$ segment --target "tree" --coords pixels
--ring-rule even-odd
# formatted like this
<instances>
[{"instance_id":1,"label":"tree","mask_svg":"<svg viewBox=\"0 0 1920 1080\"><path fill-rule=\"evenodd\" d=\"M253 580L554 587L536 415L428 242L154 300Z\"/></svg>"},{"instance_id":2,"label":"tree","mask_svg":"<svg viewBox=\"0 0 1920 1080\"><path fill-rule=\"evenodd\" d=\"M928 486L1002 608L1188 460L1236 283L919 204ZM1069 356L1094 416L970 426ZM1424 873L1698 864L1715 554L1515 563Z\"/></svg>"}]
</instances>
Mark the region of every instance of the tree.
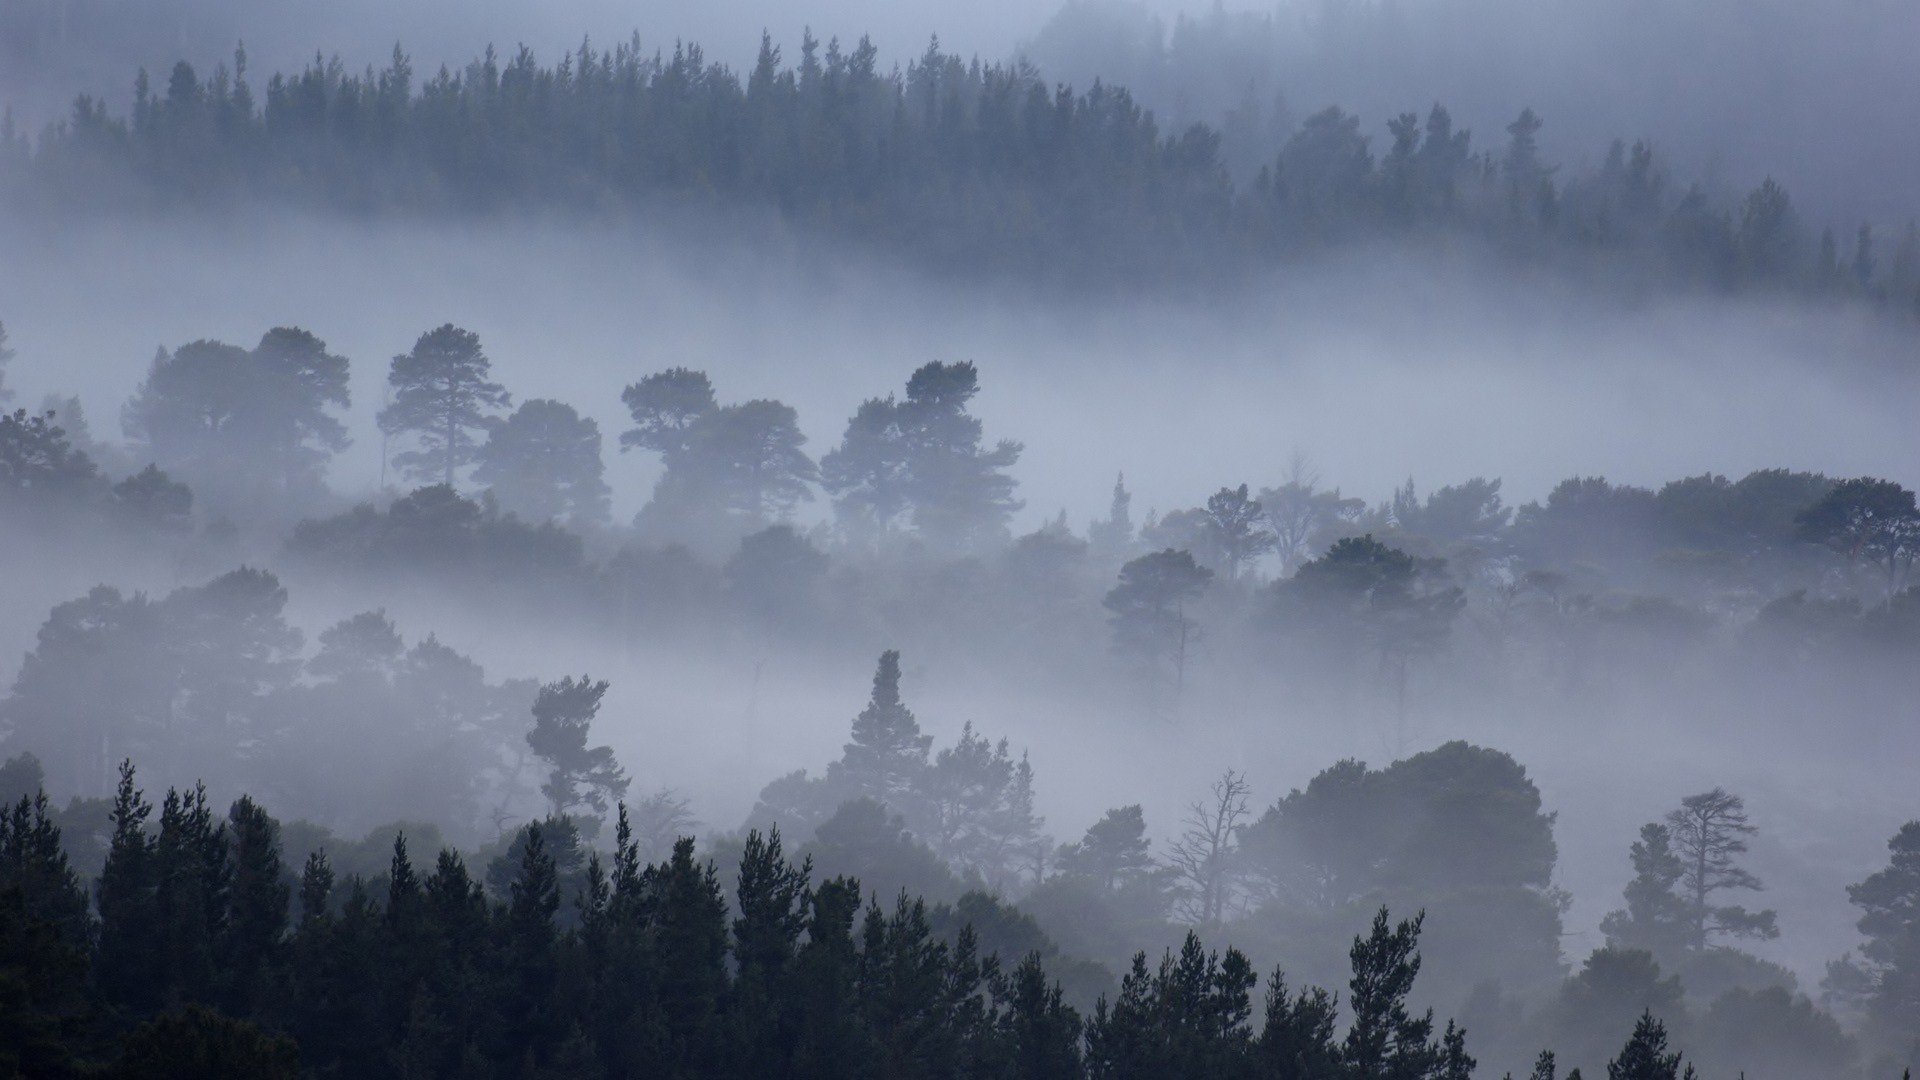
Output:
<instances>
[{"instance_id":1,"label":"tree","mask_svg":"<svg viewBox=\"0 0 1920 1080\"><path fill-rule=\"evenodd\" d=\"M636 425L622 436L622 449L639 448L658 453L665 468L640 522L656 519L671 529L693 529L708 540L730 531L737 538L739 524L756 527L787 518L799 502L810 499L819 470L802 449L805 442L794 408L773 400L755 400L736 405L718 406L706 374L678 367L654 374L628 387L623 396Z\"/></svg>"},{"instance_id":2,"label":"tree","mask_svg":"<svg viewBox=\"0 0 1920 1080\"><path fill-rule=\"evenodd\" d=\"M790 996L800 942L806 927L806 905L811 863L795 867L787 863L777 827L764 837L756 830L749 833L740 860L732 934L736 974L729 997L729 1019L736 1067L742 1075L775 1075L789 1062L798 1033L795 1021L798 1003Z\"/></svg>"},{"instance_id":3,"label":"tree","mask_svg":"<svg viewBox=\"0 0 1920 1080\"><path fill-rule=\"evenodd\" d=\"M261 1015L275 988L269 980L279 977L286 955L284 936L291 895L288 881L291 876L282 863L279 824L248 796L243 796L230 807L227 831L232 872L228 896L228 913L217 942L222 1005L238 1017Z\"/></svg>"},{"instance_id":4,"label":"tree","mask_svg":"<svg viewBox=\"0 0 1920 1080\"><path fill-rule=\"evenodd\" d=\"M1677 1052L1667 1054L1667 1034L1664 1024L1649 1012L1642 1013L1627 1043L1616 1058L1607 1064L1608 1080L1679 1080L1682 1055ZM1690 1065L1684 1073L1690 1079L1694 1074Z\"/></svg>"},{"instance_id":5,"label":"tree","mask_svg":"<svg viewBox=\"0 0 1920 1080\"><path fill-rule=\"evenodd\" d=\"M1715 905L1715 895L1733 889L1757 891L1763 887L1757 878L1736 863L1737 857L1748 850L1744 837L1758 831L1748 823L1742 799L1719 788L1683 799L1680 807L1667 815L1666 823L1675 853L1683 867L1678 886L1685 905L1689 947L1697 952L1705 949L1716 935L1769 939L1779 936L1773 910L1751 912L1737 905Z\"/></svg>"},{"instance_id":6,"label":"tree","mask_svg":"<svg viewBox=\"0 0 1920 1080\"><path fill-rule=\"evenodd\" d=\"M664 506L718 509L755 525L788 517L799 502L812 499L811 485L817 478L817 468L801 448L806 438L799 432L796 410L777 401L757 400L720 408L704 416L688 430L685 454L667 461L668 470L654 496Z\"/></svg>"},{"instance_id":7,"label":"tree","mask_svg":"<svg viewBox=\"0 0 1920 1080\"><path fill-rule=\"evenodd\" d=\"M774 525L742 538L740 547L722 568L729 592L745 611L754 612L769 628L784 625L805 625L818 608L818 585L829 566L829 558L789 524Z\"/></svg>"},{"instance_id":8,"label":"tree","mask_svg":"<svg viewBox=\"0 0 1920 1080\"><path fill-rule=\"evenodd\" d=\"M597 815L604 815L625 792L630 782L608 746L588 747L589 730L609 685L606 681L595 682L585 675L576 680L571 677L541 686L532 708L534 725L525 738L530 749L550 766L549 779L541 786L555 816L567 815L577 807L588 807Z\"/></svg>"},{"instance_id":9,"label":"tree","mask_svg":"<svg viewBox=\"0 0 1920 1080\"><path fill-rule=\"evenodd\" d=\"M1687 1017L1680 977L1665 975L1653 955L1642 949L1607 947L1592 951L1575 974L1564 981L1542 1011L1560 1060L1598 1067L1617 1044L1618 1034L1644 1012L1680 1024Z\"/></svg>"},{"instance_id":10,"label":"tree","mask_svg":"<svg viewBox=\"0 0 1920 1080\"><path fill-rule=\"evenodd\" d=\"M849 420L840 444L820 460L821 484L831 495L840 525L853 536L887 537L899 524L910 505L907 452L899 407L893 397L865 400Z\"/></svg>"},{"instance_id":11,"label":"tree","mask_svg":"<svg viewBox=\"0 0 1920 1080\"><path fill-rule=\"evenodd\" d=\"M408 354L393 357L388 382L393 391L391 403L381 410L377 422L385 435L412 437L416 447L394 456L409 478L452 486L457 472L477 459L481 437L495 411L509 406L510 397L502 385L489 381L490 365L477 335L449 324L422 334Z\"/></svg>"},{"instance_id":12,"label":"tree","mask_svg":"<svg viewBox=\"0 0 1920 1080\"><path fill-rule=\"evenodd\" d=\"M607 521L609 490L605 483L599 428L593 419L581 417L572 407L549 399L525 400L508 418L490 423L487 442L478 449L473 481L486 485L500 508L535 524L564 519L575 528Z\"/></svg>"},{"instance_id":13,"label":"tree","mask_svg":"<svg viewBox=\"0 0 1920 1080\"><path fill-rule=\"evenodd\" d=\"M1100 557L1117 562L1122 561L1132 549L1136 537L1130 510L1132 497L1125 486L1123 473L1117 477L1113 490L1108 517L1089 526L1088 539L1091 547Z\"/></svg>"},{"instance_id":14,"label":"tree","mask_svg":"<svg viewBox=\"0 0 1920 1080\"><path fill-rule=\"evenodd\" d=\"M284 495L307 494L321 487L327 461L350 443L344 426L334 413L349 406L348 360L328 352L325 343L306 330L290 327L270 329L252 351L209 339L191 342L170 353L160 349L144 382L123 412L123 427L136 446L162 466L217 489L224 502L252 498L271 491Z\"/></svg>"},{"instance_id":15,"label":"tree","mask_svg":"<svg viewBox=\"0 0 1920 1080\"><path fill-rule=\"evenodd\" d=\"M74 448L65 430L56 424L54 412L32 415L23 409L0 414L0 497L57 498L83 492L95 482L96 467L86 454Z\"/></svg>"},{"instance_id":16,"label":"tree","mask_svg":"<svg viewBox=\"0 0 1920 1080\"><path fill-rule=\"evenodd\" d=\"M218 1076L239 1080L297 1080L300 1074L298 1049L292 1039L269 1033L249 1022L228 1017L203 1006L193 1005L182 1010L161 1015L141 1025L124 1040L119 1059L106 1075L147 1080L189 1080L200 1077Z\"/></svg>"},{"instance_id":17,"label":"tree","mask_svg":"<svg viewBox=\"0 0 1920 1080\"><path fill-rule=\"evenodd\" d=\"M1246 1075L1255 1048L1248 1024L1251 1012L1250 992L1257 978L1245 956L1230 947L1223 955L1206 951L1197 934L1188 932L1178 954L1167 950L1155 971L1148 969L1144 952L1136 954L1130 971L1123 977L1119 993L1110 1004L1103 997L1087 1030L1088 1075L1099 1080L1148 1080L1160 1077L1237 1077Z\"/></svg>"},{"instance_id":18,"label":"tree","mask_svg":"<svg viewBox=\"0 0 1920 1080\"><path fill-rule=\"evenodd\" d=\"M1916 508L1916 494L1891 481L1863 477L1840 481L1795 518L1801 538L1825 545L1843 554L1850 566L1860 561L1879 565L1886 575L1888 599L1899 592L1916 557L1920 557L1920 508Z\"/></svg>"},{"instance_id":19,"label":"tree","mask_svg":"<svg viewBox=\"0 0 1920 1080\"><path fill-rule=\"evenodd\" d=\"M1266 524L1262 505L1248 496L1248 485L1242 484L1237 489L1223 488L1207 500L1201 524L1201 537L1206 550L1217 560L1227 582L1237 584L1243 571L1277 546L1277 537Z\"/></svg>"},{"instance_id":20,"label":"tree","mask_svg":"<svg viewBox=\"0 0 1920 1080\"><path fill-rule=\"evenodd\" d=\"M1657 822L1644 825L1630 851L1634 875L1625 889L1626 908L1609 913L1600 924L1610 948L1641 949L1674 962L1690 945L1689 906L1675 891L1687 873L1685 862L1672 850L1670 828Z\"/></svg>"},{"instance_id":21,"label":"tree","mask_svg":"<svg viewBox=\"0 0 1920 1080\"><path fill-rule=\"evenodd\" d=\"M1404 506L1397 494L1394 507L1395 521L1402 531L1449 545L1473 539L1493 536L1505 528L1512 512L1503 506L1499 493L1501 481L1476 477L1458 485L1445 486L1429 494L1423 506L1414 504L1409 499ZM1411 495L1411 480L1407 490Z\"/></svg>"},{"instance_id":22,"label":"tree","mask_svg":"<svg viewBox=\"0 0 1920 1080\"><path fill-rule=\"evenodd\" d=\"M1322 556L1304 563L1292 577L1272 584L1268 590L1267 623L1301 645L1306 657L1351 668L1359 657L1373 655L1394 694L1398 736L1404 744L1409 673L1413 660L1444 649L1454 620L1466 604L1463 590L1445 583L1445 560L1419 560L1368 535L1341 539Z\"/></svg>"},{"instance_id":23,"label":"tree","mask_svg":"<svg viewBox=\"0 0 1920 1080\"><path fill-rule=\"evenodd\" d=\"M1211 785L1210 798L1189 804L1184 831L1169 850L1168 860L1176 876L1176 904L1184 919L1203 928L1216 927L1225 919L1236 900L1240 831L1248 816L1248 784L1243 776L1230 769Z\"/></svg>"},{"instance_id":24,"label":"tree","mask_svg":"<svg viewBox=\"0 0 1920 1080\"><path fill-rule=\"evenodd\" d=\"M1120 568L1117 585L1106 594L1102 604L1110 613L1114 652L1137 665L1136 673L1153 685L1170 680L1176 698L1183 687L1190 653L1199 636L1199 625L1187 615L1188 606L1205 592L1213 573L1197 564L1190 552L1168 549L1131 560Z\"/></svg>"},{"instance_id":25,"label":"tree","mask_svg":"<svg viewBox=\"0 0 1920 1080\"><path fill-rule=\"evenodd\" d=\"M621 451L637 448L667 455L686 449L688 430L694 423L718 408L711 382L705 373L677 366L648 376L623 390L622 400L629 410L636 426L620 436Z\"/></svg>"},{"instance_id":26,"label":"tree","mask_svg":"<svg viewBox=\"0 0 1920 1080\"><path fill-rule=\"evenodd\" d=\"M1005 439L989 449L982 446L982 423L966 410L978 390L978 373L973 363L931 362L913 372L903 400L873 399L865 402L850 423L841 445L823 460L823 481L849 527L887 532L900 514L907 513L921 538L944 552L973 552L1004 539L1009 518L1022 504L1012 496L1016 483L1005 471L1017 463L1023 447Z\"/></svg>"},{"instance_id":27,"label":"tree","mask_svg":"<svg viewBox=\"0 0 1920 1080\"><path fill-rule=\"evenodd\" d=\"M1749 280L1763 284L1780 281L1789 271L1801 242L1799 223L1786 190L1770 176L1757 187L1740 204L1735 247L1742 271Z\"/></svg>"},{"instance_id":28,"label":"tree","mask_svg":"<svg viewBox=\"0 0 1920 1080\"><path fill-rule=\"evenodd\" d=\"M1157 877L1158 869L1152 855L1142 808L1139 803L1107 811L1078 842L1064 846L1059 854L1056 872L1087 879L1103 892L1115 892Z\"/></svg>"},{"instance_id":29,"label":"tree","mask_svg":"<svg viewBox=\"0 0 1920 1080\"><path fill-rule=\"evenodd\" d=\"M916 828L943 858L959 869L979 874L991 889L1004 890L1044 856L1053 843L1041 834L1042 820L1034 810L1033 769L1024 755L1017 761L1011 757L1005 738L995 744L976 733L969 721L956 744L937 753L915 798Z\"/></svg>"},{"instance_id":30,"label":"tree","mask_svg":"<svg viewBox=\"0 0 1920 1080\"><path fill-rule=\"evenodd\" d=\"M1286 480L1280 486L1261 490L1258 498L1274 534L1282 578L1291 575L1302 564L1352 526L1366 507L1364 500L1342 497L1337 489L1325 492L1317 487L1318 481L1304 456L1296 454L1289 467Z\"/></svg>"},{"instance_id":31,"label":"tree","mask_svg":"<svg viewBox=\"0 0 1920 1080\"><path fill-rule=\"evenodd\" d=\"M829 786L872 798L885 805L900 809L916 793L926 769L932 736L923 734L912 711L904 704L900 692L900 652L889 649L880 655L868 704L852 722L851 741L845 745L841 760L829 767Z\"/></svg>"},{"instance_id":32,"label":"tree","mask_svg":"<svg viewBox=\"0 0 1920 1080\"><path fill-rule=\"evenodd\" d=\"M186 531L191 527L192 491L186 484L174 481L155 465L149 464L145 469L113 485L111 493L116 513L128 524L160 533Z\"/></svg>"},{"instance_id":33,"label":"tree","mask_svg":"<svg viewBox=\"0 0 1920 1080\"><path fill-rule=\"evenodd\" d=\"M113 831L106 863L94 890L101 925L94 963L95 978L104 1003L134 1016L149 1014L162 999L165 957L158 945L164 928L158 895L159 873L155 841L146 828L153 807L135 785L132 763L122 762L112 815Z\"/></svg>"},{"instance_id":34,"label":"tree","mask_svg":"<svg viewBox=\"0 0 1920 1080\"><path fill-rule=\"evenodd\" d=\"M277 327L267 331L251 354L266 385L262 388L267 425L279 435L270 445L274 452L271 464L278 470L288 491L316 486L328 459L351 444L344 425L331 411L349 408L349 360L329 352L324 342L309 331L296 327Z\"/></svg>"},{"instance_id":35,"label":"tree","mask_svg":"<svg viewBox=\"0 0 1920 1080\"><path fill-rule=\"evenodd\" d=\"M1433 1040L1433 1015L1430 1009L1421 1017L1411 1015L1406 1000L1422 966L1418 945L1424 913L1391 925L1386 907L1377 911L1367 937L1355 937L1349 954L1352 970L1348 998L1352 1020L1340 1054L1349 1076L1399 1080L1418 1080L1436 1072L1444 1062L1444 1047Z\"/></svg>"},{"instance_id":36,"label":"tree","mask_svg":"<svg viewBox=\"0 0 1920 1080\"><path fill-rule=\"evenodd\" d=\"M1865 939L1857 959L1850 954L1834 965L1829 974L1828 989L1865 1007L1872 1039L1898 1052L1909 1048L1898 1043L1912 1035L1912 1018L1920 1013L1920 820L1904 824L1889 841L1889 865L1847 889L1849 901L1863 912L1856 926Z\"/></svg>"},{"instance_id":37,"label":"tree","mask_svg":"<svg viewBox=\"0 0 1920 1080\"><path fill-rule=\"evenodd\" d=\"M1277 968L1268 983L1263 1026L1256 1051L1264 1076L1297 1080L1339 1080L1346 1075L1340 1066L1340 1045L1336 1038L1337 1004L1332 995L1319 987L1303 987L1290 998L1284 973Z\"/></svg>"}]
</instances>

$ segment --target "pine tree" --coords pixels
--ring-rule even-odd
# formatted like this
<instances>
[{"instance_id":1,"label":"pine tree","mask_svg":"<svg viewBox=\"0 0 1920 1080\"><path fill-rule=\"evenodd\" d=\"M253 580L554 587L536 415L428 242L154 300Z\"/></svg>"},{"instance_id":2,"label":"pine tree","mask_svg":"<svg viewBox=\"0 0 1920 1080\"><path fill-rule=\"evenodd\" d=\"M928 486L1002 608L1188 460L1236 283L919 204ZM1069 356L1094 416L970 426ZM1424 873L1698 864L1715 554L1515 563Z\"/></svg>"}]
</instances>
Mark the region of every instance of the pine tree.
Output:
<instances>
[{"instance_id":1,"label":"pine tree","mask_svg":"<svg viewBox=\"0 0 1920 1080\"><path fill-rule=\"evenodd\" d=\"M1652 1016L1651 1012L1644 1012L1635 1027L1630 1038L1617 1057L1608 1063L1608 1080L1678 1080L1682 1076L1681 1067L1682 1055L1677 1052L1667 1054L1667 1034L1664 1024ZM1692 1067L1688 1065L1684 1075L1690 1079L1693 1075Z\"/></svg>"},{"instance_id":2,"label":"pine tree","mask_svg":"<svg viewBox=\"0 0 1920 1080\"><path fill-rule=\"evenodd\" d=\"M900 693L900 652L889 649L880 655L869 703L852 722L851 741L844 747L842 759L829 768L829 784L847 787L852 797L865 796L898 808L916 790L926 769L932 736L922 734L914 714L905 706Z\"/></svg>"},{"instance_id":3,"label":"pine tree","mask_svg":"<svg viewBox=\"0 0 1920 1080\"><path fill-rule=\"evenodd\" d=\"M474 461L491 415L511 402L503 386L489 381L490 364L475 334L448 324L421 335L410 353L394 357L388 381L393 390L392 402L379 413L378 423L384 434L413 437L417 448L397 454L394 459L414 479L453 486L458 471Z\"/></svg>"},{"instance_id":4,"label":"pine tree","mask_svg":"<svg viewBox=\"0 0 1920 1080\"><path fill-rule=\"evenodd\" d=\"M286 930L291 896L281 855L278 824L249 797L243 796L232 805L228 818L232 870L228 918L218 947L223 1008L240 1017L257 1016L278 990L286 955Z\"/></svg>"},{"instance_id":5,"label":"pine tree","mask_svg":"<svg viewBox=\"0 0 1920 1080\"><path fill-rule=\"evenodd\" d=\"M1262 1075L1280 1080L1344 1080L1340 1064L1340 1047L1336 1039L1337 1002L1328 992L1317 987L1303 987L1290 998L1284 974L1277 968L1268 984L1262 1029L1256 1051Z\"/></svg>"},{"instance_id":6,"label":"pine tree","mask_svg":"<svg viewBox=\"0 0 1920 1080\"><path fill-rule=\"evenodd\" d=\"M1763 887L1756 877L1737 864L1737 857L1747 851L1744 837L1757 831L1747 821L1742 799L1719 788L1683 799L1681 807L1669 813L1666 820L1676 856L1683 868L1678 885L1685 904L1689 946L1696 951L1705 949L1714 935L1768 939L1779 936L1773 910L1750 912L1738 905L1713 904L1715 894L1734 889L1757 891Z\"/></svg>"},{"instance_id":7,"label":"pine tree","mask_svg":"<svg viewBox=\"0 0 1920 1080\"><path fill-rule=\"evenodd\" d=\"M477 450L473 481L487 486L500 509L536 524L564 519L574 529L606 522L610 492L605 482L599 429L594 419L581 417L572 407L549 399L526 400L508 417L490 424L487 441Z\"/></svg>"},{"instance_id":8,"label":"pine tree","mask_svg":"<svg viewBox=\"0 0 1920 1080\"><path fill-rule=\"evenodd\" d=\"M1408 1011L1406 1000L1422 964L1417 949L1424 913L1390 926L1386 908L1378 910L1368 936L1355 938L1350 953L1352 968L1349 1003L1353 1018L1342 1048L1342 1059L1351 1075L1386 1080L1419 1080L1437 1068L1443 1060L1443 1049L1434 1044L1432 1011L1416 1018Z\"/></svg>"},{"instance_id":9,"label":"pine tree","mask_svg":"<svg viewBox=\"0 0 1920 1080\"><path fill-rule=\"evenodd\" d=\"M1639 839L1630 848L1634 875L1625 889L1626 908L1608 914L1600 924L1610 947L1644 949L1672 963L1689 944L1687 905L1675 891L1687 869L1671 847L1669 830L1664 824L1650 823L1642 827Z\"/></svg>"},{"instance_id":10,"label":"pine tree","mask_svg":"<svg viewBox=\"0 0 1920 1080\"><path fill-rule=\"evenodd\" d=\"M741 1077L774 1075L784 1071L793 1057L796 1033L791 994L798 948L807 923L806 902L811 860L796 868L786 862L777 825L764 838L757 830L750 832L741 856L732 931L734 974L728 997L728 1026L735 1073Z\"/></svg>"},{"instance_id":11,"label":"pine tree","mask_svg":"<svg viewBox=\"0 0 1920 1080\"><path fill-rule=\"evenodd\" d=\"M623 796L630 782L608 746L588 747L589 730L610 684L583 676L576 680L571 677L541 686L532 708L534 726L525 738L530 749L550 766L549 776L541 789L557 817L581 807L589 808L600 816Z\"/></svg>"},{"instance_id":12,"label":"pine tree","mask_svg":"<svg viewBox=\"0 0 1920 1080\"><path fill-rule=\"evenodd\" d=\"M860 884L847 878L832 878L817 885L806 899L807 925L805 940L797 954L793 993L797 1011L797 1029L792 1074L798 1080L829 1080L848 1075L868 1075L873 1055L870 1037L855 998L860 959L852 930L861 907Z\"/></svg>"},{"instance_id":13,"label":"pine tree","mask_svg":"<svg viewBox=\"0 0 1920 1080\"><path fill-rule=\"evenodd\" d=\"M154 1013L163 1000L166 956L158 944L164 940L155 841L146 828L153 807L135 786L133 764L122 762L112 813L113 832L105 865L96 886L96 901L100 919L99 939L94 965L94 979L104 1002L124 1016L137 1017Z\"/></svg>"}]
</instances>

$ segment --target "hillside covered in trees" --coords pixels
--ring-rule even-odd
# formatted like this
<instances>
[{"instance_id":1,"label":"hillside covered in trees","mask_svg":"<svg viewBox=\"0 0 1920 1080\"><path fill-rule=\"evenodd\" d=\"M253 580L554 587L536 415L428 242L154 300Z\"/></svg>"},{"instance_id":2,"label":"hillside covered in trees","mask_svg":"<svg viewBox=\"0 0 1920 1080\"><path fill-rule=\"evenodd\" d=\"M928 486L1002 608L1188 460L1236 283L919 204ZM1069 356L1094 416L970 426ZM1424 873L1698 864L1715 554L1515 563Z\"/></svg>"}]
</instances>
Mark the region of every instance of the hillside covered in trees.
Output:
<instances>
[{"instance_id":1,"label":"hillside covered in trees","mask_svg":"<svg viewBox=\"0 0 1920 1080\"><path fill-rule=\"evenodd\" d=\"M1884 44L1909 17L1871 0L1828 19L1768 1L1511 0L1181 12L1083 0L963 51L875 43L927 10L890 9L869 38L748 33L722 58L657 26L650 38L551 37L574 8L356 3L300 13L227 1L26 0L0 8L0 1077L1896 1080L1920 1065L1920 231L1888 208L1903 147L1870 155L1857 129L1897 109ZM1640 126L1632 111L1686 79L1698 94ZM303 65L285 44L301 27L342 27ZM534 19L540 42L472 52ZM364 64L367 34L420 27Z\"/></svg>"},{"instance_id":2,"label":"hillside covered in trees","mask_svg":"<svg viewBox=\"0 0 1920 1080\"><path fill-rule=\"evenodd\" d=\"M744 78L688 43L663 51L635 37L606 49L587 42L547 65L526 48L420 73L398 45L384 68L350 71L337 59L266 77L257 92L244 50L206 74L182 60L162 77L139 72L129 107L118 94L82 93L68 118L36 133L0 131L0 185L45 211L89 215L185 208L214 213L256 201L366 215L763 209L806 231L845 238L947 273L1017 272L1060 283L1169 283L1196 276L1218 287L1251 271L1364 241L1474 246L1630 288L1759 289L1867 299L1913 318L1920 309L1920 233L1910 223L1834 223L1771 180L1739 193L1673 173L1645 140L1597 148L1599 167L1567 169L1545 158L1538 144L1545 118L1519 102L1498 138L1474 137L1440 103L1380 120L1332 106L1302 118L1279 147L1236 184L1220 130L1198 122L1167 129L1121 85L1065 86L1027 63L988 63L941 51L937 39L905 66L882 70L874 43L803 38L791 57L767 37Z\"/></svg>"}]
</instances>

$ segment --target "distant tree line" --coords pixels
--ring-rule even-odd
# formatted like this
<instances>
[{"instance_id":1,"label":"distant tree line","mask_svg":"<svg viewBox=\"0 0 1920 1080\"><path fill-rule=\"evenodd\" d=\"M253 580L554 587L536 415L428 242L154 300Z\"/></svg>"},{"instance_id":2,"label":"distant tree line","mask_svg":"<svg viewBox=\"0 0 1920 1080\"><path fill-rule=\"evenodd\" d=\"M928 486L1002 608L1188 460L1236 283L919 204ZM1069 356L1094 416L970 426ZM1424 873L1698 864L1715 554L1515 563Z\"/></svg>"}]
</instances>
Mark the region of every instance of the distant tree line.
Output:
<instances>
[{"instance_id":1,"label":"distant tree line","mask_svg":"<svg viewBox=\"0 0 1920 1080\"><path fill-rule=\"evenodd\" d=\"M688 43L650 53L636 38L604 50L587 43L544 66L525 48L422 75L398 46L387 66L350 72L337 58L269 78L256 96L242 49L208 76L182 61L158 84L141 71L126 116L90 95L36 137L0 131L0 179L33 203L92 212L110 208L223 207L262 198L361 212L471 212L520 206L593 211L642 205L771 206L790 221L901 253L942 270L1017 270L1061 283L1221 278L1366 237L1471 237L1514 255L1629 278L1867 298L1911 315L1920 310L1920 227L1886 237L1867 223L1836 233L1808 221L1774 180L1731 199L1670 175L1647 143L1614 142L1597 168L1577 173L1541 159L1537 141L1544 119L1524 108L1496 144L1476 144L1441 105L1389 118L1382 142L1337 106L1306 117L1246 185L1231 182L1220 132L1201 124L1165 132L1123 87L1057 87L1028 64L984 64L930 47L904 67L884 72L867 38L850 49L805 35L794 64L767 38L744 79Z\"/></svg>"},{"instance_id":2,"label":"distant tree line","mask_svg":"<svg viewBox=\"0 0 1920 1080\"><path fill-rule=\"evenodd\" d=\"M620 396L632 421L620 448L656 456L662 472L630 529L611 522L600 427L561 401L512 401L475 334L450 325L431 330L390 364L391 402L378 416L397 477L429 485L346 508L326 488L325 466L344 445L347 363L304 329L274 328L251 350L206 340L160 352L123 415L126 445L96 441L73 400L0 416L0 501L13 508L8 529L49 542L77 532L206 566L279 563L413 589L456 584L547 611L589 616L622 635L744 632L787 639L828 627L897 633L902 624L1008 642L1109 637L1112 657L1148 712L1174 717L1197 666L1253 660L1390 700L1397 727L1418 708L1436 656L1474 650L1493 669L1534 668L1562 686L1595 688L1618 662L1669 669L1678 649L1732 648L1741 657L1825 664L1908 651L1920 640L1920 590L1912 578L1920 531L1914 492L1894 480L1763 469L1736 480L1708 472L1651 489L1574 476L1517 510L1504 502L1499 479L1476 478L1420 493L1411 480L1374 505L1324 485L1299 461L1263 486L1223 486L1195 507L1136 515L1122 477L1107 515L1076 532L1062 517L1016 538L1018 441L989 439L972 408L981 374L971 361L922 364L899 393L863 401L836 444L815 460L792 407L766 398L723 405L706 373L679 366L639 377ZM831 516L804 527L800 508L825 501ZM1740 631L1714 646L1713 626Z\"/></svg>"}]
</instances>

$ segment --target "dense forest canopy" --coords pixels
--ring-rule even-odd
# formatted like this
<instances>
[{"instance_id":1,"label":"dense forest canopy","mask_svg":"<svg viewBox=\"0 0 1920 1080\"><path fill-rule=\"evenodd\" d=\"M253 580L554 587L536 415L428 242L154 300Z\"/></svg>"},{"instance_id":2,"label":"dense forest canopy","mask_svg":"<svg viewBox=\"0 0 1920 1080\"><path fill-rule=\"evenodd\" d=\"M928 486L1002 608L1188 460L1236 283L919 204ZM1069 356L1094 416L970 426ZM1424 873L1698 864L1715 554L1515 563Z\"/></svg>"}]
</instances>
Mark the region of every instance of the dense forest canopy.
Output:
<instances>
[{"instance_id":1,"label":"dense forest canopy","mask_svg":"<svg viewBox=\"0 0 1920 1080\"><path fill-rule=\"evenodd\" d=\"M766 36L744 78L691 44L651 50L636 36L609 49L586 42L546 65L527 47L421 73L399 45L384 68L350 71L336 58L268 77L256 95L243 48L208 74L182 59L161 79L141 71L125 115L89 94L35 138L7 127L0 153L0 181L39 205L95 213L156 206L216 209L262 197L356 213L497 211L512 208L590 210L661 203L769 207L796 224L860 240L951 271L1014 270L1060 281L1229 279L1252 268L1365 238L1462 239L1573 268L1591 277L1656 278L1717 288L1783 289L1868 298L1911 316L1920 306L1920 231L1808 219L1774 179L1733 196L1671 171L1648 142L1614 140L1595 166L1567 170L1541 153L1542 116L1520 105L1501 139L1476 141L1441 104L1388 118L1384 138L1336 104L1304 117L1254 175L1233 181L1219 131L1199 121L1165 130L1126 88L1098 81L1078 92L1026 63L988 63L941 51L937 38L906 66L882 71L873 42L821 41L806 33L791 60Z\"/></svg>"}]
</instances>

